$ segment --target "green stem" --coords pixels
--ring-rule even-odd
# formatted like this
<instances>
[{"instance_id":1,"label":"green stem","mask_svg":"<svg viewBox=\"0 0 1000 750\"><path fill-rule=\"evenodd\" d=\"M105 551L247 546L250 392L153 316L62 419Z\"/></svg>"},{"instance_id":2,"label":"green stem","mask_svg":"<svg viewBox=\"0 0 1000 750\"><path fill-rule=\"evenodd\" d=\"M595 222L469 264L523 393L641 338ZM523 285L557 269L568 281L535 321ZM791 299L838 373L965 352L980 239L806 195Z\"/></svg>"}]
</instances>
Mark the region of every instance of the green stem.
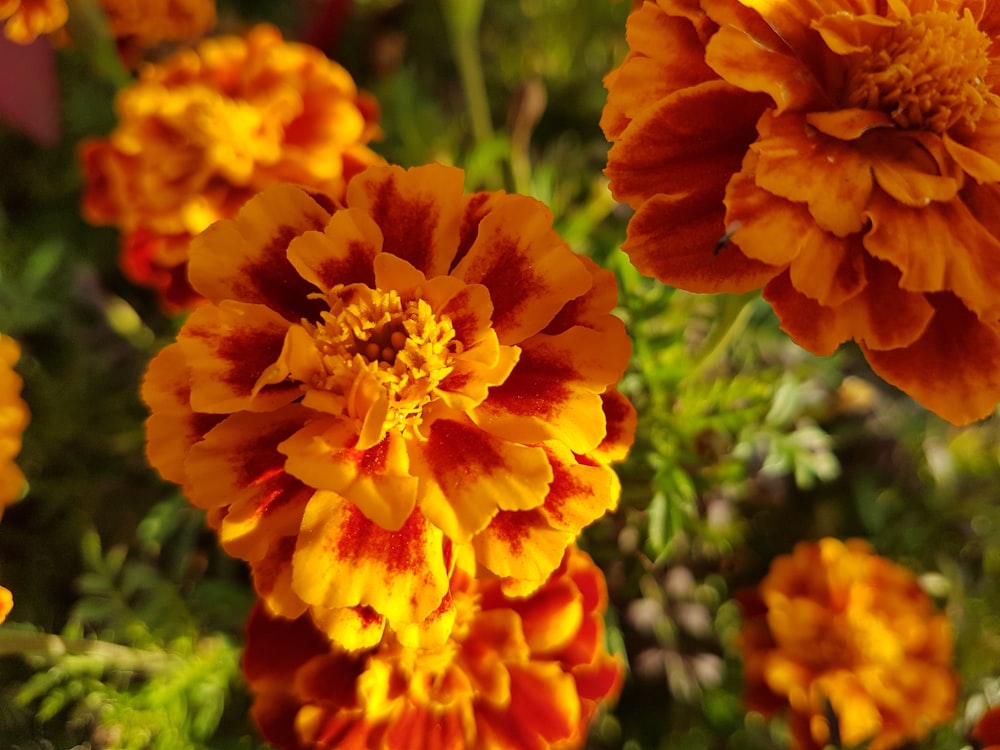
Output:
<instances>
[{"instance_id":1,"label":"green stem","mask_svg":"<svg viewBox=\"0 0 1000 750\"><path fill-rule=\"evenodd\" d=\"M693 365L687 374L681 379L679 386L698 378L727 348L732 339L744 329L750 313L750 303L760 295L757 290L740 295L724 295L722 307L718 318L693 359Z\"/></svg>"},{"instance_id":2,"label":"green stem","mask_svg":"<svg viewBox=\"0 0 1000 750\"><path fill-rule=\"evenodd\" d=\"M33 654L43 656L54 662L65 656L87 656L97 659L109 668L150 673L161 672L176 663L176 658L167 653L135 649L99 640L63 638L52 634L13 630L4 628L0 632L0 656Z\"/></svg>"},{"instance_id":3,"label":"green stem","mask_svg":"<svg viewBox=\"0 0 1000 750\"><path fill-rule=\"evenodd\" d=\"M133 79L120 58L103 9L93 0L68 0L69 14L66 28L74 44L86 57L94 69L113 84L116 89L121 89L132 83Z\"/></svg>"},{"instance_id":4,"label":"green stem","mask_svg":"<svg viewBox=\"0 0 1000 750\"><path fill-rule=\"evenodd\" d=\"M488 142L494 137L488 97L482 65L479 43L479 32L484 0L441 0L443 10L465 95L475 142L478 146Z\"/></svg>"}]
</instances>

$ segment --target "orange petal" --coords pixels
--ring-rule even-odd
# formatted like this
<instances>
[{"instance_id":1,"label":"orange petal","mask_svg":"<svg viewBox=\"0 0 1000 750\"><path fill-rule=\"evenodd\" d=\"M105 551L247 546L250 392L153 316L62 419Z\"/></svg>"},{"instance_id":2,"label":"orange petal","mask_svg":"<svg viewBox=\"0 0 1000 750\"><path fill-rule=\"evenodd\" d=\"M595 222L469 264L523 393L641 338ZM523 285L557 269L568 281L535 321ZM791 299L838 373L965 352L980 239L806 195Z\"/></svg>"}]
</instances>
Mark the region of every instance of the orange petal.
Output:
<instances>
[{"instance_id":1,"label":"orange petal","mask_svg":"<svg viewBox=\"0 0 1000 750\"><path fill-rule=\"evenodd\" d=\"M882 111L852 108L823 112L811 112L805 114L805 121L810 125L825 134L843 141L852 141L859 138L870 129L877 127L896 127L890 117Z\"/></svg>"},{"instance_id":2,"label":"orange petal","mask_svg":"<svg viewBox=\"0 0 1000 750\"><path fill-rule=\"evenodd\" d=\"M269 411L290 403L300 395L298 386L292 382L270 385L255 393L255 385L262 374L280 355L289 324L281 316L264 306L239 302L226 301L219 306L205 305L194 310L178 335L178 342L190 372L191 386L191 405L194 410L205 413L226 413L240 410Z\"/></svg>"},{"instance_id":3,"label":"orange petal","mask_svg":"<svg viewBox=\"0 0 1000 750\"><path fill-rule=\"evenodd\" d=\"M620 492L620 485L616 473L608 467L573 454L563 446L553 442L545 445L554 476L544 503L539 510L550 525L555 529L568 532L575 536L585 527L616 507Z\"/></svg>"},{"instance_id":4,"label":"orange petal","mask_svg":"<svg viewBox=\"0 0 1000 750\"><path fill-rule=\"evenodd\" d=\"M872 192L873 184L870 161L850 144L816 133L799 113L788 113L778 118L766 112L759 122L760 138L751 148L760 156L756 166L755 181L764 190L792 201L807 203L811 214L820 228L841 237L861 230L864 224L864 209Z\"/></svg>"},{"instance_id":5,"label":"orange petal","mask_svg":"<svg viewBox=\"0 0 1000 750\"><path fill-rule=\"evenodd\" d=\"M383 238L382 250L402 258L429 277L447 274L458 245L464 178L462 170L435 164L404 170L395 166L369 168L352 180L347 189L347 206L367 211L381 231Z\"/></svg>"},{"instance_id":6,"label":"orange petal","mask_svg":"<svg viewBox=\"0 0 1000 750\"><path fill-rule=\"evenodd\" d=\"M328 609L366 605L385 617L394 629L422 620L437 609L448 590L448 576L444 562L442 534L427 521L419 511L415 511L398 531L388 531L370 521L351 503L331 493L318 493L307 506L293 561L293 586L298 595L309 604Z\"/></svg>"},{"instance_id":7,"label":"orange petal","mask_svg":"<svg viewBox=\"0 0 1000 750\"><path fill-rule=\"evenodd\" d=\"M659 194L674 196L720 194L730 176L738 170L746 150L756 137L755 123L770 100L764 95L745 92L721 80L713 80L677 91L646 110L632 121L609 151L606 173L610 180L610 188L615 198L637 209L645 201Z\"/></svg>"},{"instance_id":8,"label":"orange petal","mask_svg":"<svg viewBox=\"0 0 1000 750\"><path fill-rule=\"evenodd\" d=\"M504 712L483 705L476 713L478 738L483 747L514 748L521 750L548 750L552 743L572 738L578 729L580 713L580 705L574 682L556 663L534 662L528 664L512 664L508 666L511 676L511 704Z\"/></svg>"},{"instance_id":9,"label":"orange petal","mask_svg":"<svg viewBox=\"0 0 1000 750\"><path fill-rule=\"evenodd\" d=\"M322 232L307 232L292 239L287 249L287 258L301 276L323 292L327 292L338 284L362 283L370 287L374 287L373 259L382 249L382 233L369 215L359 209L341 209L335 212Z\"/></svg>"},{"instance_id":10,"label":"orange petal","mask_svg":"<svg viewBox=\"0 0 1000 750\"><path fill-rule=\"evenodd\" d=\"M459 233L459 245L451 266L452 269L462 260L476 239L482 219L490 213L504 194L502 191L482 191L466 195L463 199L463 209Z\"/></svg>"},{"instance_id":11,"label":"orange petal","mask_svg":"<svg viewBox=\"0 0 1000 750\"><path fill-rule=\"evenodd\" d=\"M912 137L897 137L894 132L887 130L871 131L863 142L870 156L872 173L880 188L897 201L906 206L923 207L934 201L951 201L956 195L961 181L953 176L941 173L944 156L944 146L940 140L926 134L924 138Z\"/></svg>"},{"instance_id":12,"label":"orange petal","mask_svg":"<svg viewBox=\"0 0 1000 750\"><path fill-rule=\"evenodd\" d=\"M715 252L715 248L725 232L723 196L724 188L722 184L716 197L695 195L679 197L655 196L644 204L631 219L627 228L627 238L622 248L640 273L685 290L700 293L744 293L761 287L782 270L747 257L731 244L727 244Z\"/></svg>"},{"instance_id":13,"label":"orange petal","mask_svg":"<svg viewBox=\"0 0 1000 750\"><path fill-rule=\"evenodd\" d=\"M552 470L542 448L503 441L473 425L449 419L438 419L430 426L426 441L410 444L413 473L420 478L420 508L435 525L456 542L465 542L474 534L482 530L499 509L529 509L542 504L552 478Z\"/></svg>"},{"instance_id":14,"label":"orange petal","mask_svg":"<svg viewBox=\"0 0 1000 750\"><path fill-rule=\"evenodd\" d=\"M272 539L297 533L305 506L315 491L284 471L285 456L276 450L279 443L300 428L310 415L310 411L294 404L272 413L241 412L232 415L211 430L204 439L191 448L185 466L189 499L196 507L211 508L223 505L229 506L219 533L221 545L231 555L247 560L256 560L264 555Z\"/></svg>"},{"instance_id":15,"label":"orange petal","mask_svg":"<svg viewBox=\"0 0 1000 750\"><path fill-rule=\"evenodd\" d=\"M292 562L297 540L297 534L273 539L264 557L251 563L251 571L255 590L260 600L266 607L269 613L281 618L297 618L307 610L308 606L293 590L293 567ZM218 525L222 526L224 515Z\"/></svg>"},{"instance_id":16,"label":"orange petal","mask_svg":"<svg viewBox=\"0 0 1000 750\"><path fill-rule=\"evenodd\" d=\"M576 534L553 528L545 515L538 509L522 511L502 511L496 514L485 529L472 539L477 561L498 576L511 577L524 581L540 581L545 579L559 564L568 545L572 543Z\"/></svg>"},{"instance_id":17,"label":"orange petal","mask_svg":"<svg viewBox=\"0 0 1000 750\"><path fill-rule=\"evenodd\" d=\"M278 445L278 450L288 457L284 467L287 471L310 486L338 493L355 505L371 520L383 528L392 531L399 530L412 512L416 502L417 480L411 476L404 438L396 431L391 431L375 446L366 450L356 449L358 435L355 427L341 419L321 419L311 423Z\"/></svg>"},{"instance_id":18,"label":"orange petal","mask_svg":"<svg viewBox=\"0 0 1000 750\"><path fill-rule=\"evenodd\" d=\"M811 25L822 37L827 46L837 55L870 54L872 44L889 29L899 25L900 20L872 14L861 15L849 12L828 13L815 20Z\"/></svg>"},{"instance_id":19,"label":"orange petal","mask_svg":"<svg viewBox=\"0 0 1000 750\"><path fill-rule=\"evenodd\" d=\"M881 351L862 347L863 352L876 373L905 392L927 408L955 424L966 424L991 415L1000 400L1000 324L984 324L957 299L949 294L930 295L934 308L934 315L923 335L914 343L903 348Z\"/></svg>"},{"instance_id":20,"label":"orange petal","mask_svg":"<svg viewBox=\"0 0 1000 750\"><path fill-rule=\"evenodd\" d=\"M594 328L600 328L607 316L617 306L617 279L612 271L600 267L591 258L584 256L577 256L591 275L592 283L591 288L584 294L567 302L542 332L549 334L558 334L573 326L578 325Z\"/></svg>"},{"instance_id":21,"label":"orange petal","mask_svg":"<svg viewBox=\"0 0 1000 750\"><path fill-rule=\"evenodd\" d=\"M979 181L996 181L990 176L996 172L996 164L1000 164L1000 113L994 108L987 107L976 123L976 130L966 130L945 134L943 138L945 147L962 168ZM992 15L997 15L991 2L989 7ZM956 144L962 148L955 149Z\"/></svg>"},{"instance_id":22,"label":"orange petal","mask_svg":"<svg viewBox=\"0 0 1000 750\"><path fill-rule=\"evenodd\" d=\"M601 394L607 429L605 437L597 449L589 454L596 460L609 463L624 460L634 441L637 419L636 409L625 395L614 389L610 389Z\"/></svg>"},{"instance_id":23,"label":"orange petal","mask_svg":"<svg viewBox=\"0 0 1000 750\"><path fill-rule=\"evenodd\" d=\"M951 138L946 132L943 136L943 143L949 155L958 163L962 170L981 183L986 182L994 183L1000 180L1000 162L975 149L967 146Z\"/></svg>"},{"instance_id":24,"label":"orange petal","mask_svg":"<svg viewBox=\"0 0 1000 750\"><path fill-rule=\"evenodd\" d=\"M554 579L530 597L522 600L512 599L508 605L520 616L522 629L534 657L552 655L567 646L576 636L584 618L583 598L572 582L564 578Z\"/></svg>"},{"instance_id":25,"label":"orange petal","mask_svg":"<svg viewBox=\"0 0 1000 750\"><path fill-rule=\"evenodd\" d=\"M319 607L313 607L310 613L314 624L322 632L339 648L349 651L355 651L377 647L382 639L386 623L385 619L369 606L358 606L335 609L326 609Z\"/></svg>"},{"instance_id":26,"label":"orange petal","mask_svg":"<svg viewBox=\"0 0 1000 750\"><path fill-rule=\"evenodd\" d=\"M463 748L473 746L466 735L462 722L462 713L457 707L443 710L426 705L418 705L407 702L402 707L399 714L389 723L381 740L383 747L398 750L459 750Z\"/></svg>"},{"instance_id":27,"label":"orange petal","mask_svg":"<svg viewBox=\"0 0 1000 750\"><path fill-rule=\"evenodd\" d=\"M278 185L266 189L245 204L236 219L217 222L193 240L190 249L189 273L192 284L199 293L216 303L228 299L267 305L290 321L297 322L303 317L314 319L320 307L319 301L307 298L316 290L287 260L286 251L292 239L310 230L323 230L329 219L331 205L321 205L314 196L293 185Z\"/></svg>"},{"instance_id":28,"label":"orange petal","mask_svg":"<svg viewBox=\"0 0 1000 750\"><path fill-rule=\"evenodd\" d=\"M504 439L525 442L560 441L579 454L592 450L605 438L606 428L600 395L610 385L618 381L627 365L631 349L630 342L619 319L608 316L605 332L577 326L555 336L540 334L524 342L518 363L503 383L490 389L488 398L471 413L473 420L487 431Z\"/></svg>"},{"instance_id":29,"label":"orange petal","mask_svg":"<svg viewBox=\"0 0 1000 750\"><path fill-rule=\"evenodd\" d=\"M4 622L11 611L13 606L13 597L9 589L8 589L0 585L0 623Z\"/></svg>"},{"instance_id":30,"label":"orange petal","mask_svg":"<svg viewBox=\"0 0 1000 750\"><path fill-rule=\"evenodd\" d=\"M873 256L889 261L902 271L901 286L908 290L925 292L950 291L962 299L966 306L986 320L996 320L1000 313L1000 241L975 218L963 202L957 200L914 208L900 205L883 195L877 195L869 212L873 228L865 237L865 246Z\"/></svg>"},{"instance_id":31,"label":"orange petal","mask_svg":"<svg viewBox=\"0 0 1000 750\"><path fill-rule=\"evenodd\" d=\"M483 284L489 291L493 307L492 323L502 344L514 344L542 330L568 301L586 293L592 285L590 273L552 226L552 216L547 207L532 198L516 195L505 195L497 200L494 209L480 221L477 239L451 274L469 284Z\"/></svg>"}]
</instances>

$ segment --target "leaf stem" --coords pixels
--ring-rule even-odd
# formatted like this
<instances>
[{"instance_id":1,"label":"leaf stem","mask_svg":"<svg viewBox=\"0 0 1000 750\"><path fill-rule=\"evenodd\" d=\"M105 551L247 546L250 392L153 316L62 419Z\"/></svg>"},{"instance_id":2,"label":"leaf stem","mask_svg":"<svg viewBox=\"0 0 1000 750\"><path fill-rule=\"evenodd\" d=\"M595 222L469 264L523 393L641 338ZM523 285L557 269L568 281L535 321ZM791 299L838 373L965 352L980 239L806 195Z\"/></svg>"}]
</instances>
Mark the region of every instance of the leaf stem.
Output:
<instances>
[{"instance_id":1,"label":"leaf stem","mask_svg":"<svg viewBox=\"0 0 1000 750\"><path fill-rule=\"evenodd\" d=\"M65 638L52 634L24 631L2 628L0 632L0 656L33 654L42 656L54 662L65 656L88 656L98 660L108 667L123 670L155 673L163 671L177 663L177 657L164 652L135 649L113 643L98 640Z\"/></svg>"},{"instance_id":2,"label":"leaf stem","mask_svg":"<svg viewBox=\"0 0 1000 750\"><path fill-rule=\"evenodd\" d=\"M479 32L484 0L441 0L443 10L465 95L475 143L480 146L492 140L494 135L488 97L482 65L479 41Z\"/></svg>"},{"instance_id":3,"label":"leaf stem","mask_svg":"<svg viewBox=\"0 0 1000 750\"><path fill-rule=\"evenodd\" d=\"M756 290L741 295L731 294L723 295L720 313L709 333L694 356L691 368L678 384L680 386L700 377L708 367L712 365L725 350L734 337L744 329L751 310L750 303L760 295Z\"/></svg>"}]
</instances>

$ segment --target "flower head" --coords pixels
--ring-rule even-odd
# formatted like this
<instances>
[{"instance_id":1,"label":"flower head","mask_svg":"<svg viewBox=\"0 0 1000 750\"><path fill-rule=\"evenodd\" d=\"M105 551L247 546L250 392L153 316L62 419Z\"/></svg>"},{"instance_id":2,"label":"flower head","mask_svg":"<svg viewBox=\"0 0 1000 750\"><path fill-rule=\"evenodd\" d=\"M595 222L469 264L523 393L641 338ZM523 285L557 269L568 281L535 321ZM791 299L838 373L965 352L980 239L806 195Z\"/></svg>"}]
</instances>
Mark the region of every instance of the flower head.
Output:
<instances>
[{"instance_id":1,"label":"flower head","mask_svg":"<svg viewBox=\"0 0 1000 750\"><path fill-rule=\"evenodd\" d=\"M827 354L853 338L877 373L947 419L960 424L987 416L1000 400L1000 194L1000 49L995 41L1000 30L993 0L780 0L647 0L628 20L629 56L606 80L609 93L601 124L612 145L607 170L614 196L636 208L624 247L641 272L696 292L742 292L761 287L792 339L816 354Z\"/></svg>"},{"instance_id":2,"label":"flower head","mask_svg":"<svg viewBox=\"0 0 1000 750\"><path fill-rule=\"evenodd\" d=\"M268 185L289 181L341 196L347 180L366 165L382 162L365 144L377 134L375 103L358 92L349 74L317 50L302 44L283 41L277 29L261 24L242 37L221 37L203 41L197 48L178 51L160 63L144 65L136 82L117 95L118 125L107 139L85 141L80 151L87 182L83 203L84 216L93 223L118 225L123 235L122 265L133 280L156 287L167 306L181 307L199 299L186 280L189 239L220 218L232 218L247 199Z\"/></svg>"},{"instance_id":3,"label":"flower head","mask_svg":"<svg viewBox=\"0 0 1000 750\"><path fill-rule=\"evenodd\" d=\"M204 34L215 24L216 16L215 0L100 0L111 30L120 45L136 45L140 48L149 47L166 40L196 39Z\"/></svg>"},{"instance_id":4,"label":"flower head","mask_svg":"<svg viewBox=\"0 0 1000 750\"><path fill-rule=\"evenodd\" d=\"M9 337L0 334L0 516L4 508L18 499L24 489L25 477L14 461L21 448L22 434L28 423L30 415L26 405L20 396L23 382L14 369L20 355L20 350L16 342Z\"/></svg>"},{"instance_id":5,"label":"flower head","mask_svg":"<svg viewBox=\"0 0 1000 750\"><path fill-rule=\"evenodd\" d=\"M463 195L463 173L458 169L430 165L409 170L373 166L351 180L342 208L323 196L288 185L271 187L247 203L236 219L217 223L193 241L190 266L192 285L209 303L194 309L177 338L150 365L143 392L152 412L148 425L148 456L165 477L182 484L191 502L207 509L227 551L251 562L258 591L275 614L295 618L307 608L337 639L341 629L357 629L359 606L367 619L364 638L376 638L387 623L397 631L434 617L440 640L454 614L446 597L455 545L470 545L479 564L513 588L536 586L554 570L581 529L616 504L620 485L608 462L620 459L632 439L635 411L613 388L627 364L631 347L621 321L610 314L616 300L614 276L573 252L551 227L551 213L536 200L500 192Z\"/></svg>"},{"instance_id":6,"label":"flower head","mask_svg":"<svg viewBox=\"0 0 1000 750\"><path fill-rule=\"evenodd\" d=\"M603 576L586 555L574 549L544 584L528 598L509 598L498 580L476 580L458 568L452 576L451 595L459 612L450 640L435 648L408 648L389 632L375 647L353 652L328 643L307 618L289 621L271 618L259 605L250 616L243 668L255 700L252 713L265 738L281 750L334 748L383 749L411 746L417 736L427 748L567 749L581 746L598 702L616 697L622 678L620 662L604 651L602 618L607 602Z\"/></svg>"},{"instance_id":7,"label":"flower head","mask_svg":"<svg viewBox=\"0 0 1000 750\"><path fill-rule=\"evenodd\" d=\"M828 539L797 544L792 554L777 558L759 588L743 597L744 623L739 640L745 663L746 705L767 715L786 713L800 750L820 750L830 738L830 714L835 715L843 745L851 747L870 739L872 750L892 748L908 738L918 738L953 715L958 680L951 668L952 635L946 618L937 612L911 572L872 553L865 541Z\"/></svg>"},{"instance_id":8,"label":"flower head","mask_svg":"<svg viewBox=\"0 0 1000 750\"><path fill-rule=\"evenodd\" d=\"M4 34L9 40L22 44L30 44L40 35L50 33L63 27L68 17L68 8L65 0L0 0L0 21L4 21Z\"/></svg>"}]
</instances>

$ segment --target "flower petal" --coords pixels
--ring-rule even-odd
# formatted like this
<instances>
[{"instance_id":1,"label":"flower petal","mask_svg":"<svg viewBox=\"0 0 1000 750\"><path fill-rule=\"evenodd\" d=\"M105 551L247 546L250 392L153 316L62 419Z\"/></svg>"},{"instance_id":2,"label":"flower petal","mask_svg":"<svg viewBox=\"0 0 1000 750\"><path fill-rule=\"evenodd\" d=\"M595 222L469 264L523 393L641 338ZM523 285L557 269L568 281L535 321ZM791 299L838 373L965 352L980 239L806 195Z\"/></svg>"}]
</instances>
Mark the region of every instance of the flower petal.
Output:
<instances>
[{"instance_id":1,"label":"flower petal","mask_svg":"<svg viewBox=\"0 0 1000 750\"><path fill-rule=\"evenodd\" d=\"M514 344L542 330L567 302L587 292L592 284L590 273L552 226L552 215L548 208L534 199L517 195L504 195L497 200L494 208L480 223L477 238L466 255L452 271L452 275L470 284L481 284L488 289L493 306L493 326L502 344Z\"/></svg>"},{"instance_id":2,"label":"flower petal","mask_svg":"<svg viewBox=\"0 0 1000 750\"><path fill-rule=\"evenodd\" d=\"M608 463L624 460L633 443L637 421L637 411L628 398L615 389L609 389L602 393L602 407L605 414L606 434L600 445L591 455L597 460Z\"/></svg>"},{"instance_id":3,"label":"flower petal","mask_svg":"<svg viewBox=\"0 0 1000 750\"><path fill-rule=\"evenodd\" d=\"M385 630L386 620L368 605L335 609L327 609L320 607L312 607L310 614L315 626L340 648L350 652L377 647L382 639Z\"/></svg>"},{"instance_id":4,"label":"flower petal","mask_svg":"<svg viewBox=\"0 0 1000 750\"><path fill-rule=\"evenodd\" d=\"M205 305L192 312L178 336L178 342L190 372L191 386L191 405L194 410L206 413L226 413L240 410L269 411L290 403L300 395L298 385L289 382L269 385L255 392L258 379L280 355L289 323L283 318L265 306L227 300L218 306Z\"/></svg>"},{"instance_id":5,"label":"flower petal","mask_svg":"<svg viewBox=\"0 0 1000 750\"><path fill-rule=\"evenodd\" d=\"M503 441L475 426L451 419L438 419L431 424L425 442L411 444L411 464L420 481L420 510L452 540L462 543L484 528L500 509L526 509L541 505L552 480L552 470L542 448Z\"/></svg>"},{"instance_id":6,"label":"flower petal","mask_svg":"<svg viewBox=\"0 0 1000 750\"><path fill-rule=\"evenodd\" d=\"M189 273L192 284L198 292L216 303L226 300L265 304L290 321L297 322L303 317L315 319L321 307L319 302L308 298L314 289L289 262L285 253L292 239L310 230L322 230L329 220L332 203L292 185L277 185L265 190L245 204L236 219L217 222L195 238L191 243Z\"/></svg>"},{"instance_id":7,"label":"flower petal","mask_svg":"<svg viewBox=\"0 0 1000 750\"><path fill-rule=\"evenodd\" d=\"M373 258L382 250L382 233L369 215L358 209L342 209L335 212L322 232L307 232L296 237L288 245L287 258L301 276L322 291L327 292L339 284L361 283L374 287Z\"/></svg>"},{"instance_id":8,"label":"flower petal","mask_svg":"<svg viewBox=\"0 0 1000 750\"><path fill-rule=\"evenodd\" d=\"M485 529L473 537L472 542L478 562L499 576L516 578L520 582L542 581L558 566L566 549L577 535L553 527L544 513L538 508L521 511L501 511L494 516Z\"/></svg>"},{"instance_id":9,"label":"flower petal","mask_svg":"<svg viewBox=\"0 0 1000 750\"><path fill-rule=\"evenodd\" d=\"M437 609L448 590L448 576L444 563L442 534L429 523L419 511L415 511L398 531L387 531L369 520L350 502L331 493L318 493L306 510L293 561L293 585L299 596L309 604L328 609L366 605L385 616L393 628L421 620Z\"/></svg>"},{"instance_id":10,"label":"flower petal","mask_svg":"<svg viewBox=\"0 0 1000 750\"><path fill-rule=\"evenodd\" d=\"M991 415L1000 400L1000 324L984 324L950 293L930 296L934 307L934 315L922 337L907 347L881 351L862 347L863 352L876 373L905 392L927 408L955 424L966 424Z\"/></svg>"},{"instance_id":11,"label":"flower petal","mask_svg":"<svg viewBox=\"0 0 1000 750\"><path fill-rule=\"evenodd\" d=\"M619 498L620 484L616 473L608 467L576 455L555 442L545 445L554 476L544 503L539 510L553 528L578 535L582 529L616 507Z\"/></svg>"},{"instance_id":12,"label":"flower petal","mask_svg":"<svg viewBox=\"0 0 1000 750\"><path fill-rule=\"evenodd\" d=\"M293 557L297 542L297 534L273 539L264 557L251 563L254 588L260 600L266 607L269 613L281 618L295 618L301 616L308 609L308 605L293 590ZM218 524L219 528L225 521L224 514Z\"/></svg>"}]
</instances>

